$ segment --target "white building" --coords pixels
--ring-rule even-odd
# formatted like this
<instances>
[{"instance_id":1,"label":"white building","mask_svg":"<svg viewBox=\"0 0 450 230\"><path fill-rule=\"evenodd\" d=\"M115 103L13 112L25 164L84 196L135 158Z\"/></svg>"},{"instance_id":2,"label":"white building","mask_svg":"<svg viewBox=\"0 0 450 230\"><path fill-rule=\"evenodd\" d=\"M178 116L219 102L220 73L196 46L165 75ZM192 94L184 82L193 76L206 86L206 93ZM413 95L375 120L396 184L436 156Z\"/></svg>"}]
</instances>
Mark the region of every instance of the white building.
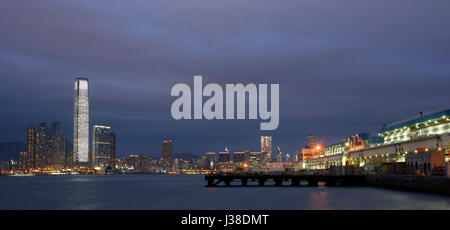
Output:
<instances>
[{"instance_id":1,"label":"white building","mask_svg":"<svg viewBox=\"0 0 450 230\"><path fill-rule=\"evenodd\" d=\"M77 161L82 164L86 164L88 162L89 146L89 104L88 83L88 79L84 78L75 78L74 95L74 124L73 147L74 161Z\"/></svg>"}]
</instances>

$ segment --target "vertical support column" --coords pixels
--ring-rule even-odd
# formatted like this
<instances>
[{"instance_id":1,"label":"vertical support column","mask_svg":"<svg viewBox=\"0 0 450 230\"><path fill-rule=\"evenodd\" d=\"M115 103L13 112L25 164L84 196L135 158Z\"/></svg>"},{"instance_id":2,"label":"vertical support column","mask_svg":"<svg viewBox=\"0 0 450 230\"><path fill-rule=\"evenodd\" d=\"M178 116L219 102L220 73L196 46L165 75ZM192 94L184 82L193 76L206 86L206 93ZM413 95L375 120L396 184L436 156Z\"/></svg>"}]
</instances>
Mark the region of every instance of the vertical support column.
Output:
<instances>
[{"instance_id":1,"label":"vertical support column","mask_svg":"<svg viewBox=\"0 0 450 230\"><path fill-rule=\"evenodd\" d=\"M247 183L248 179L247 178L243 178L241 179L242 183L242 186L247 186Z\"/></svg>"}]
</instances>

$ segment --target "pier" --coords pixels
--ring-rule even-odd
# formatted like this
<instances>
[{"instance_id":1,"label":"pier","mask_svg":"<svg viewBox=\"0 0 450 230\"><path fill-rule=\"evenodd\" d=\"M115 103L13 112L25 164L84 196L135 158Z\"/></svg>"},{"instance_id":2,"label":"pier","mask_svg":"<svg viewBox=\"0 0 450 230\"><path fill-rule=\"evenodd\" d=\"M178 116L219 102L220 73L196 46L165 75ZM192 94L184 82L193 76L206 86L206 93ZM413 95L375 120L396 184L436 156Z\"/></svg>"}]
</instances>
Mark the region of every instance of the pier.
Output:
<instances>
[{"instance_id":1,"label":"pier","mask_svg":"<svg viewBox=\"0 0 450 230\"><path fill-rule=\"evenodd\" d=\"M257 175L235 174L213 174L211 175L206 175L205 179L207 182L207 187L225 186L249 186L249 182L255 182L255 186L264 186L269 184L269 182L275 186L283 186L283 183L292 186L318 186L322 185L331 186L359 186L365 184L365 177L361 175L351 176L344 176L322 175ZM232 182L237 182L237 184L232 184Z\"/></svg>"}]
</instances>

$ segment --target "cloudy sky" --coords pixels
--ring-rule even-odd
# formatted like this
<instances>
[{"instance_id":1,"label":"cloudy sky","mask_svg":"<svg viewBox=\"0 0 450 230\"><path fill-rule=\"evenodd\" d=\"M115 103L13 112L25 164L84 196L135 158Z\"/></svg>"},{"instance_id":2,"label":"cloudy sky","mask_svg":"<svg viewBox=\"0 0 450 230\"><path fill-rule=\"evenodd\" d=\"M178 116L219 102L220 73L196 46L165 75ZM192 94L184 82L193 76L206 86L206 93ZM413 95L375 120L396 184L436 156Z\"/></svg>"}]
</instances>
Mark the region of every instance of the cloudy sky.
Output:
<instances>
[{"instance_id":1,"label":"cloudy sky","mask_svg":"<svg viewBox=\"0 0 450 230\"><path fill-rule=\"evenodd\" d=\"M43 122L61 121L68 138L72 139L73 125L73 80L79 76L88 77L90 82L91 124L110 125L117 132L118 154L143 153L160 156L162 139L169 138L174 140L174 152L203 153L207 151L219 151L226 147L234 151L249 149L259 151L259 135L273 135L273 146L279 146L283 152L291 152L305 145L307 134L314 133L327 144L358 132L367 131L375 134L382 124L413 116L419 112L450 105L450 2L446 0L427 1L419 0L388 0L366 1L357 0L285 1L243 0L109 1L27 1L5 0L0 2L0 141L25 141L26 127ZM206 120L173 120L170 113L170 105L176 99L170 96L170 88L177 83L193 84L193 75L202 75L204 83L280 83L280 125L276 131L259 131L259 121L237 120L210 121Z\"/></svg>"}]
</instances>

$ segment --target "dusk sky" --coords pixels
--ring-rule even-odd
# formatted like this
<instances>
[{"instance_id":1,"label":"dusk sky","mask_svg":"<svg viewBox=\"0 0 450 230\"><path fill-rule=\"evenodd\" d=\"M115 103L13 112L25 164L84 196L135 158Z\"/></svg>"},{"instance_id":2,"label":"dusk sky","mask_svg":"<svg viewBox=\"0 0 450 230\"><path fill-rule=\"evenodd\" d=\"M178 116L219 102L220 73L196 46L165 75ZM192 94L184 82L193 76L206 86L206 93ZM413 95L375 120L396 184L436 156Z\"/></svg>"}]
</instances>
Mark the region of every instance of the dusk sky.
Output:
<instances>
[{"instance_id":1,"label":"dusk sky","mask_svg":"<svg viewBox=\"0 0 450 230\"><path fill-rule=\"evenodd\" d=\"M60 121L69 141L73 140L73 87L75 77L88 77L90 82L91 124L110 125L117 135L117 148L119 155L138 153L160 156L162 139L173 139L175 153L189 152L200 154L210 151L220 151L227 147L232 151L252 150L260 151L259 135L273 135L273 146L279 146L283 152L292 152L304 146L308 134L314 134L325 143L338 141L356 133L365 131L374 134L383 124L414 116L419 112L448 106L450 102L450 1L393 0L362 1L358 0L288 1L204 0L184 1L60 1L24 1L6 0L0 2L0 142L26 141L26 128L44 122ZM280 84L280 126L274 131L259 131L260 120L173 120L170 111L171 104L176 98L170 96L171 87L178 83L193 84L193 75L202 75L204 84L217 83L223 86L227 83Z\"/></svg>"}]
</instances>

